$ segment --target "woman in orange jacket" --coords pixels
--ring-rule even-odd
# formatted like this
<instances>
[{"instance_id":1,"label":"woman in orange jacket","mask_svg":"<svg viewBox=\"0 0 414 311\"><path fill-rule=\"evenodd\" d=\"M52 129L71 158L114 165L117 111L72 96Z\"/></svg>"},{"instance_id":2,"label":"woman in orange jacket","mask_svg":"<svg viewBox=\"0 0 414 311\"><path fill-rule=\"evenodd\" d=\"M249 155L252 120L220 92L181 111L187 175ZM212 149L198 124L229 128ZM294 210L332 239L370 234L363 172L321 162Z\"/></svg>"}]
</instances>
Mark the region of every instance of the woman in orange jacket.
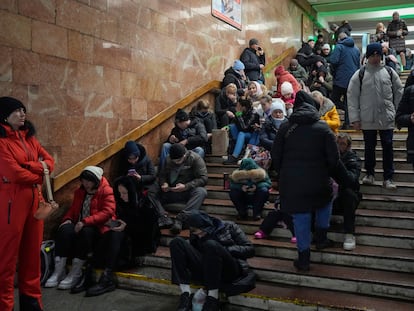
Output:
<instances>
[{"instance_id":1,"label":"woman in orange jacket","mask_svg":"<svg viewBox=\"0 0 414 311\"><path fill-rule=\"evenodd\" d=\"M33 217L39 204L39 194L38 187L43 181L43 167L39 160L44 160L50 172L54 167L54 160L34 136L35 130L32 124L26 120L26 107L18 100L11 97L0 97L0 249L2 250L0 260L0 311L11 311L14 307L14 278L17 264L18 266L18 282L20 306L20 310L42 310L40 279L40 249L43 236L43 221Z\"/></svg>"}]
</instances>

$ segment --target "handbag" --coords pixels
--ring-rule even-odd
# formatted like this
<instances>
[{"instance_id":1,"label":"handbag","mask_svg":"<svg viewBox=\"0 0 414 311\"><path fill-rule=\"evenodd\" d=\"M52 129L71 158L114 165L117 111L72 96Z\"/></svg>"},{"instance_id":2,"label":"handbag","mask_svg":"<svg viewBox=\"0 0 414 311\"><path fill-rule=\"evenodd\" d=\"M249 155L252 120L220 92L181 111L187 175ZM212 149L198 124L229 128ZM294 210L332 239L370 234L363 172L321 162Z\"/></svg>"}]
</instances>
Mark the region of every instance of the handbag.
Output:
<instances>
[{"instance_id":1,"label":"handbag","mask_svg":"<svg viewBox=\"0 0 414 311\"><path fill-rule=\"evenodd\" d=\"M45 219L56 210L59 208L59 204L56 202L54 200L51 186L49 169L44 161L40 161L44 169L44 174L46 186L47 198L47 202L44 198L42 194L42 189L41 185L38 185L39 205L34 215L35 218L39 220L43 220Z\"/></svg>"}]
</instances>

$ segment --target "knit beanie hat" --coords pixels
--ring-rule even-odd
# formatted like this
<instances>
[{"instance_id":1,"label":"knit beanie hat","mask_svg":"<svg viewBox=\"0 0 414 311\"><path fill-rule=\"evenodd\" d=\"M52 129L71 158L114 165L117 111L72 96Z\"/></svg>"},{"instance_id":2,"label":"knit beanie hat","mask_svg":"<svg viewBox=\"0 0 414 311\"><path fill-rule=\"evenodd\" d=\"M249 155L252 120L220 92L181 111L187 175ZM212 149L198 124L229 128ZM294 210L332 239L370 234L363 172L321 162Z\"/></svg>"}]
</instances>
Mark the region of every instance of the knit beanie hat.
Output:
<instances>
[{"instance_id":1,"label":"knit beanie hat","mask_svg":"<svg viewBox=\"0 0 414 311\"><path fill-rule=\"evenodd\" d=\"M99 185L103 175L103 170L101 167L93 166L86 166L80 175L80 179L82 179L90 181L95 183L97 188L98 184Z\"/></svg>"},{"instance_id":2,"label":"knit beanie hat","mask_svg":"<svg viewBox=\"0 0 414 311\"><path fill-rule=\"evenodd\" d=\"M235 60L233 65L232 68L236 71L244 70L245 69L245 65L239 60Z\"/></svg>"},{"instance_id":3,"label":"knit beanie hat","mask_svg":"<svg viewBox=\"0 0 414 311\"><path fill-rule=\"evenodd\" d=\"M128 141L125 145L125 150L126 154L128 157L132 155L136 157L139 157L140 155L140 151L137 145L134 141Z\"/></svg>"},{"instance_id":4,"label":"knit beanie hat","mask_svg":"<svg viewBox=\"0 0 414 311\"><path fill-rule=\"evenodd\" d=\"M373 55L378 55L382 56L383 52L382 51L382 47L380 43L379 42L375 42L368 45L366 51L366 58L368 58Z\"/></svg>"},{"instance_id":5,"label":"knit beanie hat","mask_svg":"<svg viewBox=\"0 0 414 311\"><path fill-rule=\"evenodd\" d=\"M322 46L322 50L326 49L330 50L330 45L327 43L326 43Z\"/></svg>"},{"instance_id":6,"label":"knit beanie hat","mask_svg":"<svg viewBox=\"0 0 414 311\"><path fill-rule=\"evenodd\" d=\"M182 109L178 109L175 116L175 121L177 122L188 121L189 119L189 115Z\"/></svg>"},{"instance_id":7,"label":"knit beanie hat","mask_svg":"<svg viewBox=\"0 0 414 311\"><path fill-rule=\"evenodd\" d=\"M169 152L170 158L170 159L174 160L179 159L182 157L183 157L187 150L186 150L185 146L179 143L176 143L172 145Z\"/></svg>"},{"instance_id":8,"label":"knit beanie hat","mask_svg":"<svg viewBox=\"0 0 414 311\"><path fill-rule=\"evenodd\" d=\"M0 123L6 124L5 118L6 119L7 119L9 115L18 109L23 108L26 113L26 108L21 101L11 97L0 97Z\"/></svg>"},{"instance_id":9,"label":"knit beanie hat","mask_svg":"<svg viewBox=\"0 0 414 311\"><path fill-rule=\"evenodd\" d=\"M292 94L294 93L292 84L290 82L286 81L282 83L281 88L281 93L283 96L288 94Z\"/></svg>"},{"instance_id":10,"label":"knit beanie hat","mask_svg":"<svg viewBox=\"0 0 414 311\"><path fill-rule=\"evenodd\" d=\"M286 114L285 104L282 99L278 98L276 98L272 100L271 109L270 107L270 111L272 114L274 110L281 110L283 113L283 115L287 115Z\"/></svg>"}]
</instances>

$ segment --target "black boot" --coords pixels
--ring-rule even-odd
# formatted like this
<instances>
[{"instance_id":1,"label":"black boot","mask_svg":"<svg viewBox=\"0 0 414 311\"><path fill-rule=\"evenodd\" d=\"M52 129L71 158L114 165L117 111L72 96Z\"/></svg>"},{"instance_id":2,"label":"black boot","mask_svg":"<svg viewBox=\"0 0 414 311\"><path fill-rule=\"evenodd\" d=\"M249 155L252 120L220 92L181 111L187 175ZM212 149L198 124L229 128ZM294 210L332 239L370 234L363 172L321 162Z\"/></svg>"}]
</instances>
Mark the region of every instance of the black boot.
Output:
<instances>
[{"instance_id":1,"label":"black boot","mask_svg":"<svg viewBox=\"0 0 414 311\"><path fill-rule=\"evenodd\" d=\"M322 249L329 248L334 246L334 242L331 240L327 238L327 234L328 230L327 228L317 228L319 227L315 228L315 239L316 249L320 250Z\"/></svg>"},{"instance_id":2,"label":"black boot","mask_svg":"<svg viewBox=\"0 0 414 311\"><path fill-rule=\"evenodd\" d=\"M83 271L83 276L79 282L71 288L70 294L76 294L82 292L95 285L96 285L96 274L91 264L87 264Z\"/></svg>"},{"instance_id":3,"label":"black boot","mask_svg":"<svg viewBox=\"0 0 414 311\"><path fill-rule=\"evenodd\" d=\"M213 297L207 295L206 300L203 306L202 311L219 311L220 309L220 305L219 300Z\"/></svg>"},{"instance_id":4,"label":"black boot","mask_svg":"<svg viewBox=\"0 0 414 311\"><path fill-rule=\"evenodd\" d=\"M176 311L191 311L192 309L192 302L193 294L190 295L188 292L185 292L180 295L180 301Z\"/></svg>"},{"instance_id":5,"label":"black boot","mask_svg":"<svg viewBox=\"0 0 414 311\"><path fill-rule=\"evenodd\" d=\"M24 295L19 295L19 299L20 311L42 311L42 309L40 306L38 299L35 298L30 296Z\"/></svg>"},{"instance_id":6,"label":"black boot","mask_svg":"<svg viewBox=\"0 0 414 311\"><path fill-rule=\"evenodd\" d=\"M170 229L171 234L176 235L177 235L181 232L182 228L182 222L179 220L175 219L174 225L173 225Z\"/></svg>"},{"instance_id":7,"label":"black boot","mask_svg":"<svg viewBox=\"0 0 414 311\"><path fill-rule=\"evenodd\" d=\"M298 259L296 260L294 260L294 266L300 271L305 272L309 271L310 261L310 249L306 249L306 250L299 252L298 250Z\"/></svg>"},{"instance_id":8,"label":"black boot","mask_svg":"<svg viewBox=\"0 0 414 311\"><path fill-rule=\"evenodd\" d=\"M86 290L86 292L85 296L87 297L96 296L112 291L116 289L116 282L112 271L108 269L105 269L105 270L101 275L99 280L97 284L93 286Z\"/></svg>"}]
</instances>

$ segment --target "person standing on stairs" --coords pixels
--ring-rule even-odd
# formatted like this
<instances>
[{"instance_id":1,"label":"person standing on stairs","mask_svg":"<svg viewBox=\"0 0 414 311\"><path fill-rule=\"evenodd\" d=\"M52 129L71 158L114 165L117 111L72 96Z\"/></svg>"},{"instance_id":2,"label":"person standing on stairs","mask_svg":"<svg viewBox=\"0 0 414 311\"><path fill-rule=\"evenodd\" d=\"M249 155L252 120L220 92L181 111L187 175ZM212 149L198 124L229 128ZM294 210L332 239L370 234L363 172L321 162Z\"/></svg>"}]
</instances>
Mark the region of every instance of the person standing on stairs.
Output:
<instances>
[{"instance_id":1,"label":"person standing on stairs","mask_svg":"<svg viewBox=\"0 0 414 311\"><path fill-rule=\"evenodd\" d=\"M40 160L45 162L50 172L54 170L54 161L50 154L43 148L35 136L36 131L32 123L26 119L26 108L20 100L10 97L0 97L0 237L0 247L1 251L0 268L0 311L13 311L14 299L14 283L16 267L18 265L18 285L20 310L41 311L43 307L42 302L42 295L40 285L40 246L42 242L44 221L38 220L33 216L42 198L39 191L43 181L44 170Z\"/></svg>"},{"instance_id":2,"label":"person standing on stairs","mask_svg":"<svg viewBox=\"0 0 414 311\"><path fill-rule=\"evenodd\" d=\"M412 164L414 169L414 70L412 70L409 77L407 78L405 86L404 93L397 110L396 117L396 123L399 128L404 127L408 127L408 136L406 141L407 157L407 162Z\"/></svg>"},{"instance_id":3,"label":"person standing on stairs","mask_svg":"<svg viewBox=\"0 0 414 311\"><path fill-rule=\"evenodd\" d=\"M338 214L343 215L343 221L345 237L343 245L343 250L353 250L356 246L356 242L354 234L355 232L355 213L362 198L361 194L359 191L360 187L359 180L361 169L361 160L358 156L355 151L352 150L352 138L348 133L340 132L337 137L337 141L341 162L345 167L340 171L346 174L340 179L346 181L341 185L339 187L338 194L333 203L333 214Z\"/></svg>"},{"instance_id":4,"label":"person standing on stairs","mask_svg":"<svg viewBox=\"0 0 414 311\"><path fill-rule=\"evenodd\" d=\"M333 190L331 180L339 165L339 153L336 142L335 136L325 121L320 120L319 105L310 95L303 91L299 91L296 96L293 112L287 123L282 124L276 136L272 149L272 166L277 174L276 179L279 187L281 210L292 215L295 233L297 239L298 259L294 261L294 266L300 271L308 271L310 264L310 255L312 214L315 213L315 233L314 238L317 250L332 246L332 241L327 238L327 232L329 227L332 205Z\"/></svg>"},{"instance_id":5,"label":"person standing on stairs","mask_svg":"<svg viewBox=\"0 0 414 311\"><path fill-rule=\"evenodd\" d=\"M397 73L393 70L388 71L382 61L381 62L383 53L381 44L376 42L368 45L366 53L367 63L365 66L355 72L350 81L347 95L349 106L349 118L355 130L362 130L364 142L364 150L366 175L362 180L362 184L372 185L375 181L375 176L377 133L379 132L382 147L383 167L383 187L387 189L393 190L397 188L393 181L394 167L393 136L396 110L401 99L403 91L403 86ZM359 73L363 70L363 74Z\"/></svg>"},{"instance_id":6,"label":"person standing on stairs","mask_svg":"<svg viewBox=\"0 0 414 311\"><path fill-rule=\"evenodd\" d=\"M115 219L115 200L112 188L107 180L103 175L103 169L96 166L86 166L80 175L81 186L75 191L72 205L64 216L57 232L55 254L55 269L53 273L46 282L45 287L49 288L57 286L60 289L70 289L74 293L79 292L95 285L91 275L91 267L86 267L89 275L83 275L83 267L91 264L95 246L98 240L103 238L108 239L107 245L111 245L116 246L120 245L123 238L123 232L110 231L110 224L111 219ZM115 282L113 274L113 266L108 265L102 275L98 283L108 291L115 289ZM118 255L119 251L112 251L112 249L105 253L108 255L107 262L114 264L117 260L111 260L109 257ZM72 264L70 272L66 275L66 268L67 258L73 254Z\"/></svg>"}]
</instances>

